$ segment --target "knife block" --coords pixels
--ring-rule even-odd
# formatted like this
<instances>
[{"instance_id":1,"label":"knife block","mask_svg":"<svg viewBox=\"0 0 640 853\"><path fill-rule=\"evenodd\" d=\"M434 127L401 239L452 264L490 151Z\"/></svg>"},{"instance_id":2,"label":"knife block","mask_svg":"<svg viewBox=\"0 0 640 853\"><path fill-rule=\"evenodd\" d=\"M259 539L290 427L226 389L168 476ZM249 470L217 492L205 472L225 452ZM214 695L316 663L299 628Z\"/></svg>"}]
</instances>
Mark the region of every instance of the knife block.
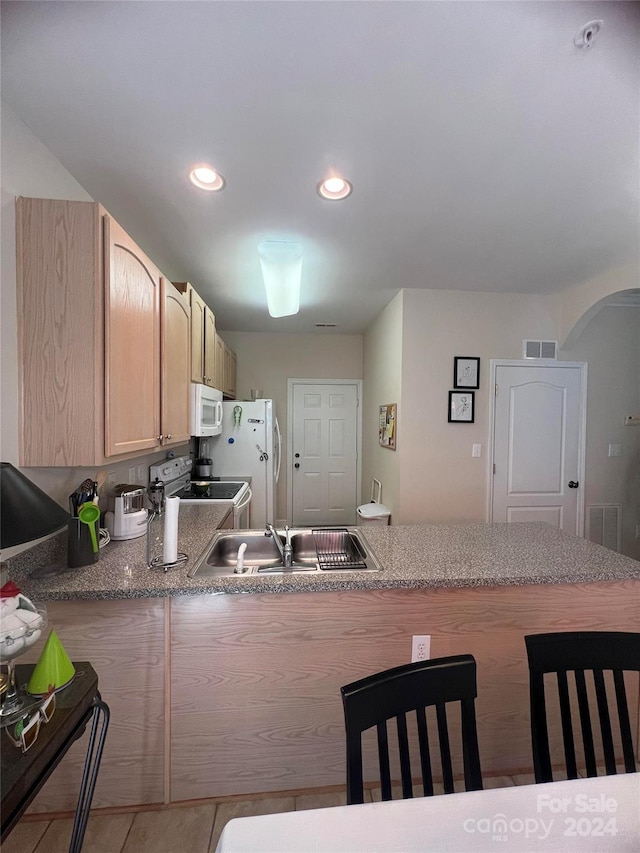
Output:
<instances>
[{"instance_id":1,"label":"knife block","mask_svg":"<svg viewBox=\"0 0 640 853\"><path fill-rule=\"evenodd\" d=\"M99 558L99 552L93 551L90 533L88 525L80 521L77 517L73 517L68 524L68 559L67 563L70 568L75 568L90 565L97 562Z\"/></svg>"}]
</instances>

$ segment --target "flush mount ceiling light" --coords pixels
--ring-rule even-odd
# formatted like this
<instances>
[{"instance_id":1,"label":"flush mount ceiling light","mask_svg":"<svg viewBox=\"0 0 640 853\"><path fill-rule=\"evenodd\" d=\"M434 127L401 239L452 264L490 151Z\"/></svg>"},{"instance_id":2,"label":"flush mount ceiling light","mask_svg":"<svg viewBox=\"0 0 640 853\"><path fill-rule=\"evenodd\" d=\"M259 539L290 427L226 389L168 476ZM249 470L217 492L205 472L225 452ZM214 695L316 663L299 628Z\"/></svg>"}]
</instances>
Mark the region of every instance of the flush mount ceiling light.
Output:
<instances>
[{"instance_id":1,"label":"flush mount ceiling light","mask_svg":"<svg viewBox=\"0 0 640 853\"><path fill-rule=\"evenodd\" d=\"M299 243L283 241L265 241L259 244L258 249L266 293L269 314L273 317L280 317L293 315L299 312L299 303L302 261L302 247Z\"/></svg>"},{"instance_id":2,"label":"flush mount ceiling light","mask_svg":"<svg viewBox=\"0 0 640 853\"><path fill-rule=\"evenodd\" d=\"M317 186L317 191L320 196L327 200L341 200L348 197L352 192L353 188L350 182L343 178L337 176L333 176L320 182Z\"/></svg>"},{"instance_id":3,"label":"flush mount ceiling light","mask_svg":"<svg viewBox=\"0 0 640 853\"><path fill-rule=\"evenodd\" d=\"M205 165L200 165L192 169L189 176L192 183L199 188L208 191L218 191L223 189L226 185L224 178L220 174L210 167Z\"/></svg>"}]
</instances>

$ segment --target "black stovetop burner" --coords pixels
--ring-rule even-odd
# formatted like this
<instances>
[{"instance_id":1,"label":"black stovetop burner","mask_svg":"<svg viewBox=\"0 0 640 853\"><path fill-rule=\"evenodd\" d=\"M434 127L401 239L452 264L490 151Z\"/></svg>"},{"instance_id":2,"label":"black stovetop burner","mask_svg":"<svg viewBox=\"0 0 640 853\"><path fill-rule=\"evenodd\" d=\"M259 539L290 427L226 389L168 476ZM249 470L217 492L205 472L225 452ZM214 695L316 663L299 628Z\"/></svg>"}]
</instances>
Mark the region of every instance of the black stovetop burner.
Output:
<instances>
[{"instance_id":1,"label":"black stovetop burner","mask_svg":"<svg viewBox=\"0 0 640 853\"><path fill-rule=\"evenodd\" d=\"M241 489L244 487L244 483L217 481L210 481L205 492L202 486L193 487L191 483L175 494L182 499L209 500L233 500ZM198 483L204 482L199 480Z\"/></svg>"}]
</instances>

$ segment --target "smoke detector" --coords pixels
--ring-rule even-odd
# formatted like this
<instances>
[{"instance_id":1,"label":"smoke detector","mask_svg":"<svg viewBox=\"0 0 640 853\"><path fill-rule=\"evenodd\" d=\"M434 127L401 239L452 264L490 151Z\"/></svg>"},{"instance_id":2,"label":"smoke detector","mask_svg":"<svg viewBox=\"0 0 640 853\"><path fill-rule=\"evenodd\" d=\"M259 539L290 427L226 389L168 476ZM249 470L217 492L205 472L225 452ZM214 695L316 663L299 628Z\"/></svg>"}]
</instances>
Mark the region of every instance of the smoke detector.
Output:
<instances>
[{"instance_id":1,"label":"smoke detector","mask_svg":"<svg viewBox=\"0 0 640 853\"><path fill-rule=\"evenodd\" d=\"M602 20L592 20L583 26L575 37L574 40L574 44L581 49L585 49L591 47L600 32L603 22Z\"/></svg>"}]
</instances>

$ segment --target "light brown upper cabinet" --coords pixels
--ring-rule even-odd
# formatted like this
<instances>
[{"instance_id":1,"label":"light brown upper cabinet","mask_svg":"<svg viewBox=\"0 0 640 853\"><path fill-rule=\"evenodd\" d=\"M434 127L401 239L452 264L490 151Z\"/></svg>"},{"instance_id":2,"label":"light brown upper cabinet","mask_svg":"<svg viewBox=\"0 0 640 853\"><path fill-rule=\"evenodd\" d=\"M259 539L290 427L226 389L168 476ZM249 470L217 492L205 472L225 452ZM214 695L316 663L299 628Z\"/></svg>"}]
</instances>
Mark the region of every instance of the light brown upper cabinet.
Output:
<instances>
[{"instance_id":1,"label":"light brown upper cabinet","mask_svg":"<svg viewBox=\"0 0 640 853\"><path fill-rule=\"evenodd\" d=\"M190 438L189 407L191 345L190 330L191 316L190 307L187 298L177 290L166 277L162 277L161 348L161 421L163 445L187 442Z\"/></svg>"},{"instance_id":2,"label":"light brown upper cabinet","mask_svg":"<svg viewBox=\"0 0 640 853\"><path fill-rule=\"evenodd\" d=\"M191 367L190 369L191 381L198 383L204 383L204 335L205 325L204 318L206 305L202 299L189 283L185 283L186 285L190 303L191 321ZM175 285L180 290L182 290L182 284Z\"/></svg>"},{"instance_id":3,"label":"light brown upper cabinet","mask_svg":"<svg viewBox=\"0 0 640 853\"><path fill-rule=\"evenodd\" d=\"M177 344L174 329L175 307L168 310L170 332L162 341L162 276L157 268L98 203L19 198L16 206L18 334L20 393L20 464L24 466L93 466L184 441L182 424L164 426L163 418L172 416L163 412L161 348L165 360L175 358L187 369L183 348L189 347L189 325L181 321L183 339ZM188 395L189 376L186 371L181 383ZM175 384L180 367L176 366L169 380Z\"/></svg>"},{"instance_id":4,"label":"light brown upper cabinet","mask_svg":"<svg viewBox=\"0 0 640 853\"><path fill-rule=\"evenodd\" d=\"M221 386L216 384L216 337L215 316L212 311L189 282L175 282L174 287L188 296L191 310L191 381L204 384L210 387L221 388Z\"/></svg>"},{"instance_id":5,"label":"light brown upper cabinet","mask_svg":"<svg viewBox=\"0 0 640 853\"><path fill-rule=\"evenodd\" d=\"M161 273L112 218L104 214L105 247L105 453L106 457L158 448L161 442L160 417L160 321Z\"/></svg>"},{"instance_id":6,"label":"light brown upper cabinet","mask_svg":"<svg viewBox=\"0 0 640 853\"><path fill-rule=\"evenodd\" d=\"M214 387L220 390L224 390L224 376L225 360L224 356L225 350L225 344L221 337L216 332L215 341L215 378Z\"/></svg>"},{"instance_id":7,"label":"light brown upper cabinet","mask_svg":"<svg viewBox=\"0 0 640 853\"><path fill-rule=\"evenodd\" d=\"M215 384L216 350L215 342L216 338L215 316L209 307L205 305L204 318L204 384L210 387L217 387Z\"/></svg>"}]
</instances>

